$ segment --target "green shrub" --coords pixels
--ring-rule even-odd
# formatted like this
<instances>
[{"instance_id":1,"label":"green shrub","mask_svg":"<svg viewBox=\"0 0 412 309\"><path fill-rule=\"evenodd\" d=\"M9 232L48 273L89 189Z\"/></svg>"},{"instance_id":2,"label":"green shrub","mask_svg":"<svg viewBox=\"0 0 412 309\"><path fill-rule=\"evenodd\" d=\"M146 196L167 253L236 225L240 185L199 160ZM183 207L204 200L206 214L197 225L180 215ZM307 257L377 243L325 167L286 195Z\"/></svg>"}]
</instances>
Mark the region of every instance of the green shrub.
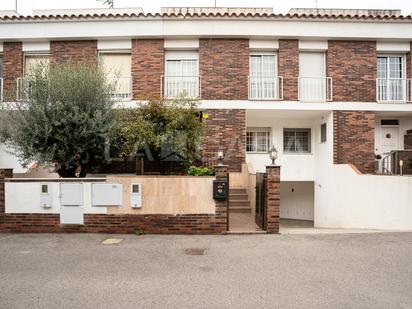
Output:
<instances>
[{"instance_id":1,"label":"green shrub","mask_svg":"<svg viewBox=\"0 0 412 309\"><path fill-rule=\"evenodd\" d=\"M190 176L214 176L215 174L213 169L211 168L205 167L201 167L191 166L188 170L187 174Z\"/></svg>"}]
</instances>

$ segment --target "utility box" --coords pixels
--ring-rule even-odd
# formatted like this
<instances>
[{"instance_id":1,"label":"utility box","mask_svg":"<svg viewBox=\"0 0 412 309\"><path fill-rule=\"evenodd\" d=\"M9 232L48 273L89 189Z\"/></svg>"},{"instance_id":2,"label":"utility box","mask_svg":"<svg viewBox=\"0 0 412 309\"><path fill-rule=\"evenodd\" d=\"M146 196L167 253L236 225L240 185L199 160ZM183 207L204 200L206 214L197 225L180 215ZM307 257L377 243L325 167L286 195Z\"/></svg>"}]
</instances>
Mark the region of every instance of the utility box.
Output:
<instances>
[{"instance_id":1,"label":"utility box","mask_svg":"<svg viewBox=\"0 0 412 309\"><path fill-rule=\"evenodd\" d=\"M130 202L131 208L141 208L142 206L142 185L137 183L134 183L130 185L132 186L131 187Z\"/></svg>"},{"instance_id":2,"label":"utility box","mask_svg":"<svg viewBox=\"0 0 412 309\"><path fill-rule=\"evenodd\" d=\"M53 188L48 184L40 184L40 206L45 209L52 208L52 204L53 204L51 188Z\"/></svg>"},{"instance_id":3,"label":"utility box","mask_svg":"<svg viewBox=\"0 0 412 309\"><path fill-rule=\"evenodd\" d=\"M60 183L60 224L84 224L84 213L83 190L83 183Z\"/></svg>"},{"instance_id":4,"label":"utility box","mask_svg":"<svg viewBox=\"0 0 412 309\"><path fill-rule=\"evenodd\" d=\"M92 206L122 206L123 188L122 184L114 183L92 183Z\"/></svg>"},{"instance_id":5,"label":"utility box","mask_svg":"<svg viewBox=\"0 0 412 309\"><path fill-rule=\"evenodd\" d=\"M214 180L213 183L213 199L218 200L226 200L228 195L228 190L227 186L228 184L226 180Z\"/></svg>"}]
</instances>

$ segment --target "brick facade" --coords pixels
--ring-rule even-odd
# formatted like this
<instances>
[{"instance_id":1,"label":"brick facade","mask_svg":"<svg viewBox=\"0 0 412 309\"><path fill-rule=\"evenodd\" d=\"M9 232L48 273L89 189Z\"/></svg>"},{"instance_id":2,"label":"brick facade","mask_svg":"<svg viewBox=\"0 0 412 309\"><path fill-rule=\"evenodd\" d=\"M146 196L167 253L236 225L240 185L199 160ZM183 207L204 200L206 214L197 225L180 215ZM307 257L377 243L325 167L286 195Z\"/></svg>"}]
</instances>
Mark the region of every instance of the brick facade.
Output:
<instances>
[{"instance_id":1,"label":"brick facade","mask_svg":"<svg viewBox=\"0 0 412 309\"><path fill-rule=\"evenodd\" d=\"M283 77L283 99L293 101L298 100L298 88L299 66L299 40L279 40L278 61L278 75Z\"/></svg>"},{"instance_id":2,"label":"brick facade","mask_svg":"<svg viewBox=\"0 0 412 309\"><path fill-rule=\"evenodd\" d=\"M266 168L267 180L266 184L267 186L266 190L267 194L266 199L266 227L267 233L279 233L280 204L280 166L267 166Z\"/></svg>"},{"instance_id":3,"label":"brick facade","mask_svg":"<svg viewBox=\"0 0 412 309\"><path fill-rule=\"evenodd\" d=\"M104 233L134 233L138 230L142 230L146 233L153 234L221 234L227 232L228 222L227 201L215 201L215 214L203 214L165 215L153 214L142 215L122 214L117 215L97 214L84 214L84 225L60 225L60 218L59 214L33 214L35 213L4 214L4 176L5 171L0 169L0 232L25 232L30 233L45 232L77 232ZM228 179L227 166L219 166L214 168L218 179Z\"/></svg>"},{"instance_id":4,"label":"brick facade","mask_svg":"<svg viewBox=\"0 0 412 309\"><path fill-rule=\"evenodd\" d=\"M327 76L333 78L333 97L334 101L353 102L376 102L376 82L377 72L376 65L377 61L376 42L364 41L329 41L327 55Z\"/></svg>"},{"instance_id":5,"label":"brick facade","mask_svg":"<svg viewBox=\"0 0 412 309\"><path fill-rule=\"evenodd\" d=\"M410 51L407 53L406 58L406 74L407 78L412 78L412 42L410 42Z\"/></svg>"},{"instance_id":6,"label":"brick facade","mask_svg":"<svg viewBox=\"0 0 412 309\"><path fill-rule=\"evenodd\" d=\"M248 100L248 94L249 57L249 39L199 39L199 70L201 77L201 98L205 100Z\"/></svg>"},{"instance_id":7,"label":"brick facade","mask_svg":"<svg viewBox=\"0 0 412 309\"><path fill-rule=\"evenodd\" d=\"M370 173L374 172L374 138L375 116L374 112L362 111L333 111L334 153L334 164L353 164L363 173Z\"/></svg>"},{"instance_id":8,"label":"brick facade","mask_svg":"<svg viewBox=\"0 0 412 309\"><path fill-rule=\"evenodd\" d=\"M97 40L78 40L74 41L50 41L50 50L51 60L59 63L68 61L77 62L91 63L95 63L97 59Z\"/></svg>"},{"instance_id":9,"label":"brick facade","mask_svg":"<svg viewBox=\"0 0 412 309\"><path fill-rule=\"evenodd\" d=\"M16 87L16 79L23 76L23 59L22 42L4 42L3 45L3 90L6 98L12 94L11 92L15 91Z\"/></svg>"},{"instance_id":10,"label":"brick facade","mask_svg":"<svg viewBox=\"0 0 412 309\"><path fill-rule=\"evenodd\" d=\"M209 109L202 112L208 115L208 119L204 119L207 127L207 132L203 144L202 154L204 157L212 159L217 158L217 153L220 148L224 151L224 163L229 165L229 172L240 172L242 163L245 162L246 151L245 147L246 141L246 111L241 109Z\"/></svg>"},{"instance_id":11,"label":"brick facade","mask_svg":"<svg viewBox=\"0 0 412 309\"><path fill-rule=\"evenodd\" d=\"M133 81L133 95L134 99L138 99L159 98L161 94L161 79L164 74L164 63L165 59L164 44L164 39L134 39L132 43L131 68Z\"/></svg>"}]
</instances>

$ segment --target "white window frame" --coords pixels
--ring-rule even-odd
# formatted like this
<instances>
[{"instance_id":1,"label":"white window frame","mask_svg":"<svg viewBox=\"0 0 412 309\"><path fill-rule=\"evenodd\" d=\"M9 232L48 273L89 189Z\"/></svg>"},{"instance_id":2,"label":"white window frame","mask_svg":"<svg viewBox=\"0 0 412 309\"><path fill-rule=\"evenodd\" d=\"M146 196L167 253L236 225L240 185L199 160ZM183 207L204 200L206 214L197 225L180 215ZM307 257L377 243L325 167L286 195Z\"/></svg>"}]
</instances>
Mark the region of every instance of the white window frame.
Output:
<instances>
[{"instance_id":1,"label":"white window frame","mask_svg":"<svg viewBox=\"0 0 412 309\"><path fill-rule=\"evenodd\" d=\"M312 128L308 127L301 127L303 128L295 127L287 127L282 129L282 135L283 153L287 155L303 154L304 155L312 154L312 147L313 149L312 140ZM286 130L295 131L306 131L309 133L308 138L308 145L309 149L304 151L298 151L296 150L296 146L295 144L295 149L294 151L286 150L285 139L285 132Z\"/></svg>"},{"instance_id":2,"label":"white window frame","mask_svg":"<svg viewBox=\"0 0 412 309\"><path fill-rule=\"evenodd\" d=\"M270 149L271 139L272 134L271 133L271 128L269 127L247 127L246 132L246 152L250 154L253 153L262 154L266 154L268 153ZM258 151L258 143L257 134L259 133L263 133L267 134L266 140L267 142L266 147L268 148L264 151ZM248 151L247 148L248 144L247 141L247 137L248 133L254 133L254 140L253 144L254 146L254 150Z\"/></svg>"},{"instance_id":3,"label":"white window frame","mask_svg":"<svg viewBox=\"0 0 412 309\"><path fill-rule=\"evenodd\" d=\"M23 56L23 75L25 78L27 74L26 69L26 58L29 57L34 57L38 56L43 57L48 57L49 61L50 61L51 54L47 52L25 52Z\"/></svg>"},{"instance_id":4,"label":"white window frame","mask_svg":"<svg viewBox=\"0 0 412 309\"><path fill-rule=\"evenodd\" d=\"M388 58L386 59L393 57L401 58L402 64L401 69L402 67L402 72L400 79L405 79L407 78L406 71L406 54L404 53L378 53L376 59L376 75L377 79L379 79L378 72L378 58ZM402 102L407 101L407 90L408 84L407 86L408 81L407 80L405 84L404 95L404 100L378 100L376 101L383 102ZM389 77L389 61L387 61L386 68L387 75L386 79L390 78ZM377 86L376 93L377 91L376 96L378 99L378 88ZM388 93L385 95L389 96Z\"/></svg>"},{"instance_id":5,"label":"white window frame","mask_svg":"<svg viewBox=\"0 0 412 309\"><path fill-rule=\"evenodd\" d=\"M328 124L325 122L320 124L320 129L319 133L320 141L321 144L326 143L327 143L328 139L327 128L328 130ZM325 140L322 140L322 127L326 128L325 129Z\"/></svg>"},{"instance_id":6,"label":"white window frame","mask_svg":"<svg viewBox=\"0 0 412 309\"><path fill-rule=\"evenodd\" d=\"M251 62L252 56L274 56L274 61L275 71L273 76L258 76L261 77L277 77L278 75L278 57L277 52L273 51L254 51L249 53L249 76L252 76L252 70L251 72L252 66L252 60ZM263 69L263 61L261 64L261 65ZM263 70L260 71L263 72Z\"/></svg>"}]
</instances>

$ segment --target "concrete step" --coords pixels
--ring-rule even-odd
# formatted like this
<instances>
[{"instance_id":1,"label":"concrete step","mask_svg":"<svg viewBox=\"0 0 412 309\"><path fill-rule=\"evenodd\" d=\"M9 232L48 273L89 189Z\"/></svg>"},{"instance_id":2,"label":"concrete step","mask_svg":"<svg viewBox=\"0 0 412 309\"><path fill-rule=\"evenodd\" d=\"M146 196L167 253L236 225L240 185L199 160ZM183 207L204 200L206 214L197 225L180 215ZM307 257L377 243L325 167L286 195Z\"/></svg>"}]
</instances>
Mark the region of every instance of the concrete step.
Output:
<instances>
[{"instance_id":1,"label":"concrete step","mask_svg":"<svg viewBox=\"0 0 412 309\"><path fill-rule=\"evenodd\" d=\"M245 188L229 188L229 194L247 194L247 189Z\"/></svg>"},{"instance_id":2,"label":"concrete step","mask_svg":"<svg viewBox=\"0 0 412 309\"><path fill-rule=\"evenodd\" d=\"M229 208L229 212L232 213L251 213L251 208L247 206L230 206Z\"/></svg>"},{"instance_id":3,"label":"concrete step","mask_svg":"<svg viewBox=\"0 0 412 309\"><path fill-rule=\"evenodd\" d=\"M245 206L250 207L250 201L248 200L233 200L229 199L229 206Z\"/></svg>"},{"instance_id":4,"label":"concrete step","mask_svg":"<svg viewBox=\"0 0 412 309\"><path fill-rule=\"evenodd\" d=\"M229 199L232 200L248 200L248 194L233 194L229 193Z\"/></svg>"}]
</instances>

